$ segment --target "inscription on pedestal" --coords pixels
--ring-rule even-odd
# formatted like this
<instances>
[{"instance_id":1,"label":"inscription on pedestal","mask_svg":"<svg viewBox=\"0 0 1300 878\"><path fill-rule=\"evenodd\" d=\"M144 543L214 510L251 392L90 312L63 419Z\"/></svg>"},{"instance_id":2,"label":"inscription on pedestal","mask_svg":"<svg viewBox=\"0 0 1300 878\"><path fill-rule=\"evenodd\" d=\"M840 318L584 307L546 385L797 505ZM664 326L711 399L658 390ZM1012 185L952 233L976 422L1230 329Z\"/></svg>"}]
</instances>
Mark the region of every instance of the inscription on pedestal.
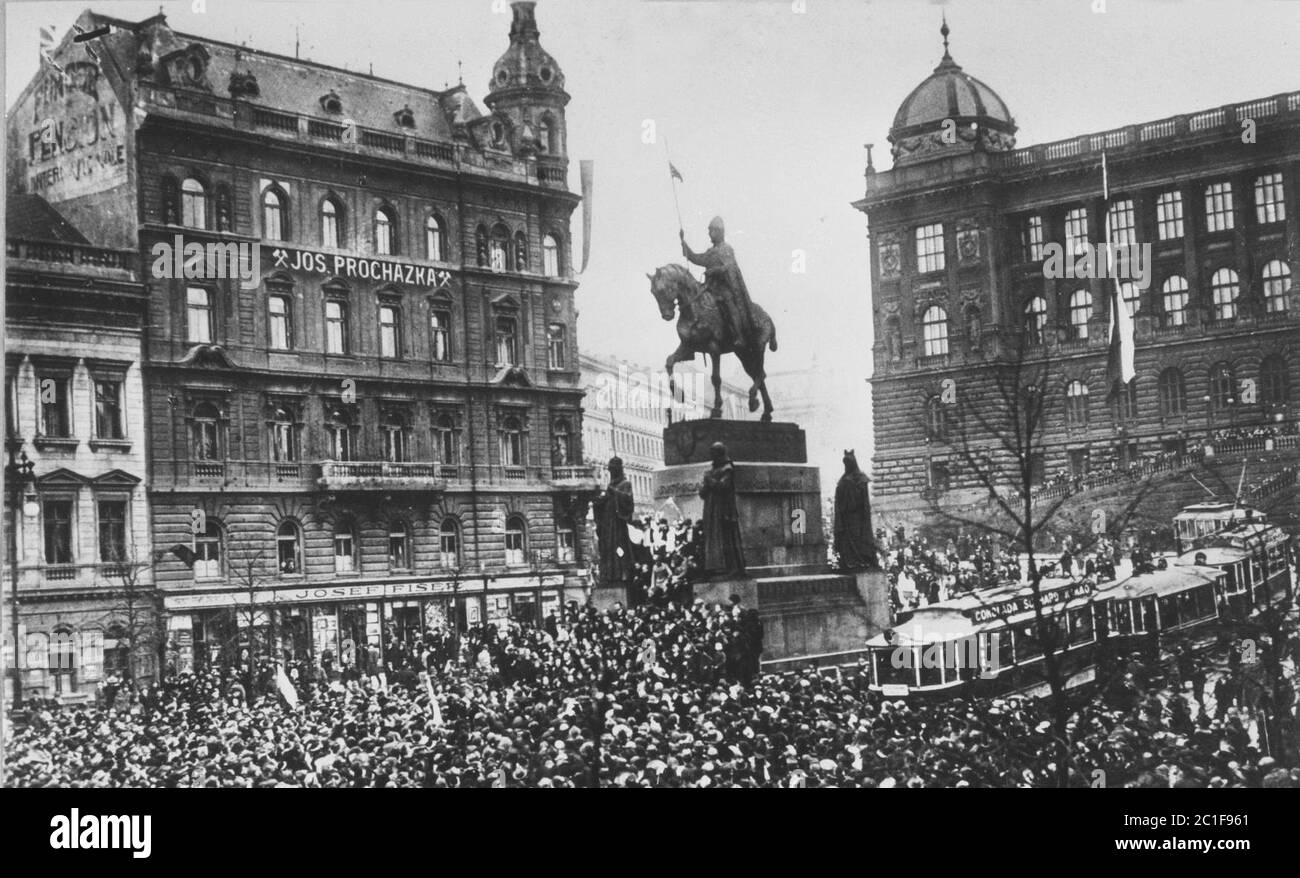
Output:
<instances>
[{"instance_id":1,"label":"inscription on pedestal","mask_svg":"<svg viewBox=\"0 0 1300 878\"><path fill-rule=\"evenodd\" d=\"M736 462L807 463L806 439L804 431L794 423L766 423L755 421L739 421L716 419L699 419L671 424L664 432L664 463L668 466L694 463L709 464L709 446L719 441L725 444L730 458Z\"/></svg>"}]
</instances>

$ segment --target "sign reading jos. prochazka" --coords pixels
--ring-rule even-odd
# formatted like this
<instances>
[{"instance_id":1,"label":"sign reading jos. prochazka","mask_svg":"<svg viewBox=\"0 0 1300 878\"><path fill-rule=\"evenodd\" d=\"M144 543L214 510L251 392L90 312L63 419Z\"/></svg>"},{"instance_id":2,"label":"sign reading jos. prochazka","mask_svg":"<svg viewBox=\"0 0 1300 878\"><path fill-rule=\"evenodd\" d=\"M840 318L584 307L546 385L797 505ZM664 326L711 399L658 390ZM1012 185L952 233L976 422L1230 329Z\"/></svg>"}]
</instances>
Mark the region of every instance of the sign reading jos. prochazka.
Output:
<instances>
[{"instance_id":1,"label":"sign reading jos. prochazka","mask_svg":"<svg viewBox=\"0 0 1300 878\"><path fill-rule=\"evenodd\" d=\"M451 285L451 271L434 266L303 250L276 245L271 251L271 268L293 271L402 284L435 289L440 289Z\"/></svg>"}]
</instances>

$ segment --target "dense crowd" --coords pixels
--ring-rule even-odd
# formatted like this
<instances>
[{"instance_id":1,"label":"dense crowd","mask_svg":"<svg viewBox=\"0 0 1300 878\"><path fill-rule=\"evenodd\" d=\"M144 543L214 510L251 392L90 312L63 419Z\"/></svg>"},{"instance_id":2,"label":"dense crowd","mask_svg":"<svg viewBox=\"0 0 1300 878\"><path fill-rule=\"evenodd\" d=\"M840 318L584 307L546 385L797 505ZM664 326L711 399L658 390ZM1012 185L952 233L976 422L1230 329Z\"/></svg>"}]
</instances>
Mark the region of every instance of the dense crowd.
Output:
<instances>
[{"instance_id":1,"label":"dense crowd","mask_svg":"<svg viewBox=\"0 0 1300 878\"><path fill-rule=\"evenodd\" d=\"M867 668L764 676L757 673L762 630L756 613L738 606L707 608L697 601L689 605L567 612L552 627L475 627L461 638L469 663L453 661L427 675L393 680L384 673L298 685L286 697L275 670L245 691L238 672L215 670L172 677L137 704L37 709L7 751L10 783L21 786L554 787L626 786L647 787L864 787L1037 786L1055 783L1054 747L1046 704L1030 699L961 699L930 705L883 701L868 692ZM1113 786L1300 786L1300 773L1281 770L1252 744L1247 721L1222 699L1218 711L1188 709L1188 698L1206 698L1195 686L1191 696L1129 673L1117 697L1074 714L1068 728L1072 781L1085 786L1099 767Z\"/></svg>"}]
</instances>

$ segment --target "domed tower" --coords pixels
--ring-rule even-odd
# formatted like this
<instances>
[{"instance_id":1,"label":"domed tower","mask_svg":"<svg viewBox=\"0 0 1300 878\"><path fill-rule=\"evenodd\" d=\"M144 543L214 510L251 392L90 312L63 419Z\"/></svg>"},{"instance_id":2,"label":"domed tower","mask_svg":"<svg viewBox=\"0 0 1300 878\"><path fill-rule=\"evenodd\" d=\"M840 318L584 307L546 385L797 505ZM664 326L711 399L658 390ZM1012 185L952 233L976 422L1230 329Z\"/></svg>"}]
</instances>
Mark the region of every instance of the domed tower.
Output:
<instances>
[{"instance_id":1,"label":"domed tower","mask_svg":"<svg viewBox=\"0 0 1300 878\"><path fill-rule=\"evenodd\" d=\"M566 134L564 109L571 97L564 91L564 75L553 57L540 46L534 1L518 0L511 4L513 13L509 47L495 64L485 103L491 110L509 120L514 147L520 153L561 158L566 157Z\"/></svg>"},{"instance_id":2,"label":"domed tower","mask_svg":"<svg viewBox=\"0 0 1300 878\"><path fill-rule=\"evenodd\" d=\"M908 95L897 112L888 137L896 165L905 165L975 151L1000 152L1014 149L1016 126L1004 102L989 86L965 72L952 58L948 49L949 30L945 19L940 31L943 38L944 54L940 63L929 76Z\"/></svg>"}]
</instances>

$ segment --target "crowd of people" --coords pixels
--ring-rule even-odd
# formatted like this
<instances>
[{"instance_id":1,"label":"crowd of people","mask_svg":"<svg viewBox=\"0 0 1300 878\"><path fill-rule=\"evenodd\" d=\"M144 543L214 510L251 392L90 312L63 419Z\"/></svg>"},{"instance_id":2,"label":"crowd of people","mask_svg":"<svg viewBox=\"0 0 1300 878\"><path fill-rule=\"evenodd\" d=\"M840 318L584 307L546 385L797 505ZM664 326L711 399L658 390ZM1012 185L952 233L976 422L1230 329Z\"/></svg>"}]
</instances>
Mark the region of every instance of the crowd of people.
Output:
<instances>
[{"instance_id":1,"label":"crowd of people","mask_svg":"<svg viewBox=\"0 0 1300 878\"><path fill-rule=\"evenodd\" d=\"M889 575L891 604L896 612L944 600L962 593L1023 579L1023 571L1017 554L1008 546L997 545L988 535L970 536L963 531L942 545L932 545L924 535L914 532L910 539L901 528L891 533L882 529L876 533L882 567Z\"/></svg>"},{"instance_id":2,"label":"crowd of people","mask_svg":"<svg viewBox=\"0 0 1300 878\"><path fill-rule=\"evenodd\" d=\"M9 783L20 786L365 787L878 787L1049 786L1055 783L1055 747L1047 703L1025 698L962 699L932 705L883 700L868 690L869 669L814 670L784 675L759 674L760 626L756 611L694 602L598 612L592 607L568 610L550 626L476 626L460 637L470 661L454 659L423 674L390 678L384 673L297 683L289 696L275 668L245 688L240 671L229 667L173 676L135 703L37 708L9 743ZM1111 786L1300 786L1300 771L1287 772L1259 752L1235 706L1189 713L1170 684L1129 673L1118 698L1094 702L1071 717L1068 727L1071 782L1087 786L1102 769Z\"/></svg>"}]
</instances>

